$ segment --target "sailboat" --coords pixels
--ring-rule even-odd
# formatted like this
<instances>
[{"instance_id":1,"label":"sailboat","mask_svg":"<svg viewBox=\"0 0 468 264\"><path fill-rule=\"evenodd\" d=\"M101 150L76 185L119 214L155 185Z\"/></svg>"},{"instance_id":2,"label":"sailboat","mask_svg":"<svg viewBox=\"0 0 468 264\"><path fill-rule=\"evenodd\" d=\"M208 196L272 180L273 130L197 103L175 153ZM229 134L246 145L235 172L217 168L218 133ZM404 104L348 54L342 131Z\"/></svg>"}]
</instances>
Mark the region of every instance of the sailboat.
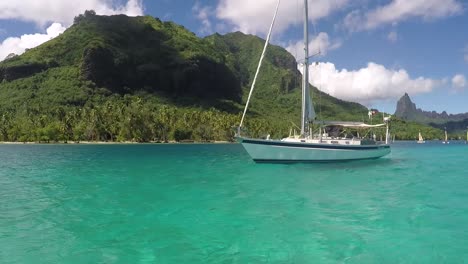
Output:
<instances>
[{"instance_id":1,"label":"sailboat","mask_svg":"<svg viewBox=\"0 0 468 264\"><path fill-rule=\"evenodd\" d=\"M251 157L256 162L268 162L272 163L283 162L291 163L298 162L324 162L357 160L378 158L386 155L390 153L389 136L389 127L390 117L384 117L384 123L381 124L371 125L360 122L320 121L315 121L316 116L309 90L309 54L308 45L309 41L308 22L308 1L304 0L304 52L302 87L302 96L301 129L300 135L291 135L286 138L275 140L270 138L268 135L266 139L259 139L244 137L241 133L245 116L255 84L256 80L271 34L272 29L279 7L279 0L278 2L257 69L242 117L240 124L237 129L236 137ZM386 126L386 134L385 143L376 141L375 138L345 137L334 136L327 133L327 128L334 127L360 129L369 129ZM318 133L313 131L311 124L319 125Z\"/></svg>"},{"instance_id":2,"label":"sailboat","mask_svg":"<svg viewBox=\"0 0 468 264\"><path fill-rule=\"evenodd\" d=\"M419 135L417 143L425 143L425 142L420 131L419 130Z\"/></svg>"},{"instance_id":3,"label":"sailboat","mask_svg":"<svg viewBox=\"0 0 468 264\"><path fill-rule=\"evenodd\" d=\"M446 127L445 130L445 140L441 142L444 144L448 144L451 142L448 141L448 137Z\"/></svg>"}]
</instances>

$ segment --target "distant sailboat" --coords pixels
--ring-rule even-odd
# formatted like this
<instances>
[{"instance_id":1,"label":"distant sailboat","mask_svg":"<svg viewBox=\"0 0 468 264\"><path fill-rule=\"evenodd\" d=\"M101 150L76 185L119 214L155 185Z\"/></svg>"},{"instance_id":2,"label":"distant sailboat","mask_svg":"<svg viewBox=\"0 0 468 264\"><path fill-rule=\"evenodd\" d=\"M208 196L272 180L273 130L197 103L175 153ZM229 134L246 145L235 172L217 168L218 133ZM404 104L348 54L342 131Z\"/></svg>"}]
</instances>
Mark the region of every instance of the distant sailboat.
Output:
<instances>
[{"instance_id":1,"label":"distant sailboat","mask_svg":"<svg viewBox=\"0 0 468 264\"><path fill-rule=\"evenodd\" d=\"M441 143L445 144L449 144L451 142L448 141L448 137L446 127L445 130L445 140Z\"/></svg>"},{"instance_id":2,"label":"distant sailboat","mask_svg":"<svg viewBox=\"0 0 468 264\"><path fill-rule=\"evenodd\" d=\"M419 137L417 143L425 143L425 141L422 136L421 132L419 130Z\"/></svg>"}]
</instances>

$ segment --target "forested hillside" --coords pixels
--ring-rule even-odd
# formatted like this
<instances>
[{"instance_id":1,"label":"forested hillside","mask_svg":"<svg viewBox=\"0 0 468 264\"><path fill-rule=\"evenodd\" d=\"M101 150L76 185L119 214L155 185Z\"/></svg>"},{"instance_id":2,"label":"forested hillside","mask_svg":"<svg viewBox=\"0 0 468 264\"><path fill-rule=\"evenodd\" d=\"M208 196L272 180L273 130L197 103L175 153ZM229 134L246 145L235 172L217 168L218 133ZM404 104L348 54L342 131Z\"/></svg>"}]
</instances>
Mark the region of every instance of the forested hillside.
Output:
<instances>
[{"instance_id":1,"label":"forested hillside","mask_svg":"<svg viewBox=\"0 0 468 264\"><path fill-rule=\"evenodd\" d=\"M19 56L12 56L0 63L0 140L7 141L134 141L139 142L177 140L231 140L233 135L232 127L238 124L264 41L258 37L237 32L224 35L216 34L202 39L183 27L172 22L164 22L154 17L98 16L91 10L75 18L75 23L61 35ZM277 138L287 135L291 126L298 124L300 108L300 77L294 57L281 47L271 46L268 50L249 111L246 125L254 137L269 134ZM359 104L340 100L312 88L318 118L357 121L363 121L367 116L367 109Z\"/></svg>"}]
</instances>

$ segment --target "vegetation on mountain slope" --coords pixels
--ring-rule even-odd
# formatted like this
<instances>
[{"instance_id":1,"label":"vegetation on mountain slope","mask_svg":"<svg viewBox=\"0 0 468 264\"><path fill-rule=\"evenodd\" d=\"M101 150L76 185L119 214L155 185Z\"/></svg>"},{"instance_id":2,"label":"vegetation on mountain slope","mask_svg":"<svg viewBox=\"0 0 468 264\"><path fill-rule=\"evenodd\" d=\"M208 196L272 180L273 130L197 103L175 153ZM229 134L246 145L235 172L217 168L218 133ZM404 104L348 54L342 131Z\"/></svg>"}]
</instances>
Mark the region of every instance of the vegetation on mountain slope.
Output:
<instances>
[{"instance_id":1,"label":"vegetation on mountain slope","mask_svg":"<svg viewBox=\"0 0 468 264\"><path fill-rule=\"evenodd\" d=\"M14 56L0 63L0 141L43 141L70 140L135 141L139 142L177 140L231 140L233 136L232 126L238 125L264 41L256 36L246 35L239 32L222 35L217 34L201 39L181 26L150 17L97 16L90 10L74 19L76 23L59 36L19 56ZM257 84L245 124L254 137L269 134L273 137L286 136L292 124L299 124L300 102L300 77L294 57L281 47L271 46L268 50ZM353 121L364 121L367 116L367 109L361 105L337 99L312 88L318 118Z\"/></svg>"}]
</instances>

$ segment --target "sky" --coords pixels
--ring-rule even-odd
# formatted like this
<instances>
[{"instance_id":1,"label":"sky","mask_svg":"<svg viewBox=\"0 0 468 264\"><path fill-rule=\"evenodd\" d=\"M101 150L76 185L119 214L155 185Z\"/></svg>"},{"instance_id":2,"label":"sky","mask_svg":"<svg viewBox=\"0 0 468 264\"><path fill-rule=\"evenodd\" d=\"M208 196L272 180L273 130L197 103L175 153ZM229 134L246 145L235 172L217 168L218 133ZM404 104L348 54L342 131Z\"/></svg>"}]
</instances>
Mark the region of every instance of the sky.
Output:
<instances>
[{"instance_id":1,"label":"sky","mask_svg":"<svg viewBox=\"0 0 468 264\"><path fill-rule=\"evenodd\" d=\"M310 53L321 53L314 57L310 69L311 83L323 91L341 99L360 103L368 107L391 113L395 111L397 100L407 92L418 107L428 111L455 113L468 112L468 0L309 0ZM70 26L77 15L91 9L102 15L125 14L130 16L149 15L180 24L201 37L217 32L223 34L236 31L252 34L265 38L278 0L83 0L77 1L55 0L24 0L20 1L0 0L0 61L11 53L19 54L57 36ZM273 30L271 42L288 50L297 60L301 62L303 6L303 0L281 0L278 15Z\"/></svg>"}]
</instances>

